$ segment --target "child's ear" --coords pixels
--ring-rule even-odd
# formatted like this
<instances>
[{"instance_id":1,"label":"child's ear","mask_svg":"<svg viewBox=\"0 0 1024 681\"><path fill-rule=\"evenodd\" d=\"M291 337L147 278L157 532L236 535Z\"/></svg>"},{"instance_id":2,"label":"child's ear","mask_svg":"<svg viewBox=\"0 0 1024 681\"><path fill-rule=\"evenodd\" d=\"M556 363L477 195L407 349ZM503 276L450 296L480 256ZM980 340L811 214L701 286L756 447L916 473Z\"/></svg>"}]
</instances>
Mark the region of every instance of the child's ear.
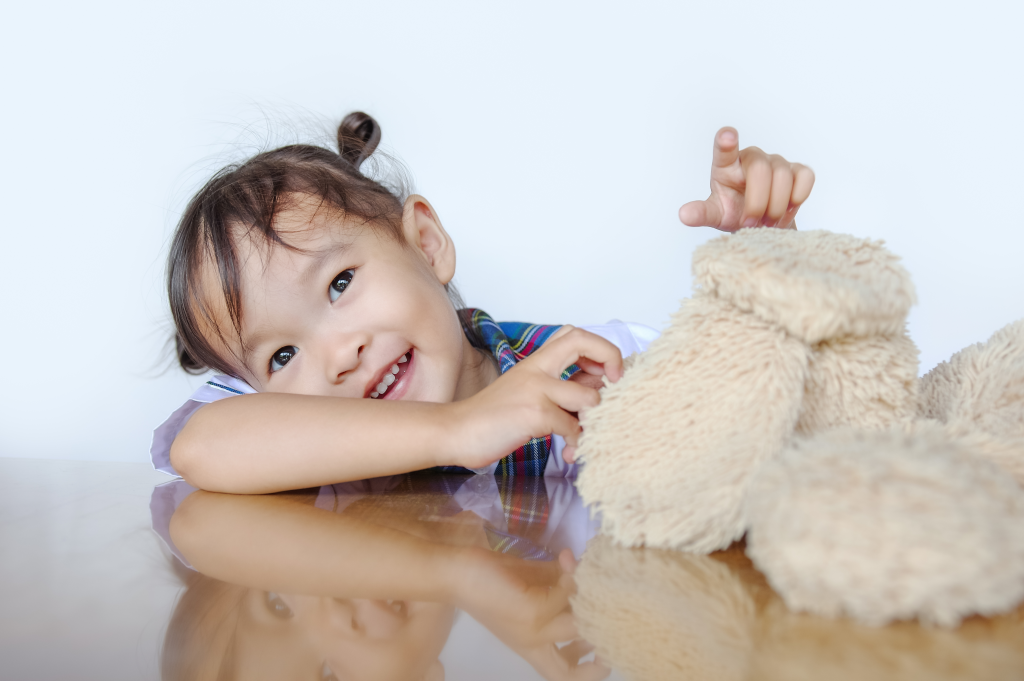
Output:
<instances>
[{"instance_id":1,"label":"child's ear","mask_svg":"<svg viewBox=\"0 0 1024 681\"><path fill-rule=\"evenodd\" d=\"M446 284L454 277L456 260L454 243L444 229L433 208L425 198L419 195L413 194L405 202L403 214L403 232L408 243L423 253L442 285Z\"/></svg>"}]
</instances>

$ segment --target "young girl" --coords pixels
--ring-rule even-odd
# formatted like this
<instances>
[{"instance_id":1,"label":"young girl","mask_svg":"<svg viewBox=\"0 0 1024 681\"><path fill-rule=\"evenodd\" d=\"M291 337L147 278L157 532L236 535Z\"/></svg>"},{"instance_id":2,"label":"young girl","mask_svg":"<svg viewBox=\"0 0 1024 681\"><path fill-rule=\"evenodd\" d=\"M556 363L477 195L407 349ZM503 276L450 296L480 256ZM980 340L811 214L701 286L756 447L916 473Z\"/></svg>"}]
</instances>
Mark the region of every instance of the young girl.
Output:
<instances>
[{"instance_id":1,"label":"young girl","mask_svg":"<svg viewBox=\"0 0 1024 681\"><path fill-rule=\"evenodd\" d=\"M180 364L187 372L219 372L156 431L152 453L155 467L209 491L263 493L449 466L504 475L570 475L580 428L576 413L598 403L602 376L616 382L622 374L622 355L644 350L656 331L619 322L589 329L496 323L482 311L462 309L450 284L455 272L455 248L431 204L419 194L403 198L358 170L381 141L380 127L365 113L352 113L338 129L339 152L298 144L263 153L215 175L189 203L174 236L169 257L168 288ZM737 131L725 127L716 134L709 200L684 204L679 217L686 225L708 225L726 231L759 225L789 227L814 183L810 169L752 147L739 151Z\"/></svg>"}]
</instances>

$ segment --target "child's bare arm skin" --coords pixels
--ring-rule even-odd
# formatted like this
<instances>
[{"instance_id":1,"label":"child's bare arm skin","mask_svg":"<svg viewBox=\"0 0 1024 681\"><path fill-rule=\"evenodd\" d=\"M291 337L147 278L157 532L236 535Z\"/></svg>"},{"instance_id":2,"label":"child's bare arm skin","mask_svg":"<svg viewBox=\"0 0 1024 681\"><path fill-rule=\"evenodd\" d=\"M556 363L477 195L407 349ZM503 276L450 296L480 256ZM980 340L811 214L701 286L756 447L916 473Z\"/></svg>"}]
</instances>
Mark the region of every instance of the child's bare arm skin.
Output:
<instances>
[{"instance_id":1,"label":"child's bare arm skin","mask_svg":"<svg viewBox=\"0 0 1024 681\"><path fill-rule=\"evenodd\" d=\"M598 390L559 379L560 372L575 362L588 373L618 380L622 372L622 356L613 344L583 330L563 326L544 346L489 386L466 400L445 404L264 393L234 397L210 404L197 411L178 435L171 448L172 465L189 483L206 490L236 493L264 493L407 472L444 464L474 468L490 465L530 439L553 433L564 436L569 457L581 432L578 420L569 412L579 412L599 403Z\"/></svg>"}]
</instances>

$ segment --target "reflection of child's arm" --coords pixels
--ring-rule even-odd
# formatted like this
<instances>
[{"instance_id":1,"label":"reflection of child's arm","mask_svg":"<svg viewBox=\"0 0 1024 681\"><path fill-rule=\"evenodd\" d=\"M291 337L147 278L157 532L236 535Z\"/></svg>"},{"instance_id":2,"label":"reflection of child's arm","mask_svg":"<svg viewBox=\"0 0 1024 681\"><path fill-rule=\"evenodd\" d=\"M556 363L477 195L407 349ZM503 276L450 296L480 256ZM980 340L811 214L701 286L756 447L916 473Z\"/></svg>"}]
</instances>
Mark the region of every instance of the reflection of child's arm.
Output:
<instances>
[{"instance_id":1,"label":"reflection of child's arm","mask_svg":"<svg viewBox=\"0 0 1024 681\"><path fill-rule=\"evenodd\" d=\"M537 669L545 678L585 681L602 678L608 671L593 663L576 664L586 650L575 647L556 648L554 643L577 637L567 599L574 589L570 573L554 562L533 562L476 548L437 543L388 526L340 515L310 506L290 495L244 496L217 494L199 491L187 497L175 511L169 527L173 543L196 569L214 578L265 591L338 597L451 602L468 612Z\"/></svg>"},{"instance_id":2,"label":"reflection of child's arm","mask_svg":"<svg viewBox=\"0 0 1024 681\"><path fill-rule=\"evenodd\" d=\"M284 496L238 496L215 494L199 491L185 499L171 518L170 531L174 544L195 568L211 577L263 590L345 597L449 601L454 573L452 563L459 550L438 545L397 530L353 519L311 507Z\"/></svg>"},{"instance_id":3,"label":"reflection of child's arm","mask_svg":"<svg viewBox=\"0 0 1024 681\"><path fill-rule=\"evenodd\" d=\"M190 484L206 490L239 493L264 493L409 472L439 465L458 465L476 469L491 464L531 439L555 433L567 439L566 455L572 452L580 431L578 420L570 415L599 402L598 391L580 384L558 380L562 370L575 363L588 373L618 380L622 372L622 356L613 344L583 330L564 327L547 339L543 347L478 393L465 400L445 404L264 393L238 396L211 403L197 410L174 440L170 454L172 465Z\"/></svg>"}]
</instances>

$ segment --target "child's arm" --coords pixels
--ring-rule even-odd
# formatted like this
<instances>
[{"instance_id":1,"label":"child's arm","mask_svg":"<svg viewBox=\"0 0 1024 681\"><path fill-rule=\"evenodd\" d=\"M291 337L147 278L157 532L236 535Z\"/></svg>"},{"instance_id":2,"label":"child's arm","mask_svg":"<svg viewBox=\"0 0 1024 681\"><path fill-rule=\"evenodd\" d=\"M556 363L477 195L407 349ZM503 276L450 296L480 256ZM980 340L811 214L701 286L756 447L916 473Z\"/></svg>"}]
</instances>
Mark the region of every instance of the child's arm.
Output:
<instances>
[{"instance_id":1,"label":"child's arm","mask_svg":"<svg viewBox=\"0 0 1024 681\"><path fill-rule=\"evenodd\" d=\"M745 227L763 226L795 229L795 216L803 202L808 198L816 177L811 169L799 163L791 163L779 155L770 155L753 146L739 151L738 134L734 128L726 127L719 130L715 138L711 178L711 194L707 200L689 202L679 209L679 218L685 224L691 226L710 226L723 231L734 232Z\"/></svg>"},{"instance_id":2,"label":"child's arm","mask_svg":"<svg viewBox=\"0 0 1024 681\"><path fill-rule=\"evenodd\" d=\"M600 397L595 389L559 379L560 373L574 362L587 372L617 381L622 372L622 356L612 343L582 330L563 327L540 349L472 398L448 404L261 393L224 399L199 409L176 437L170 452L173 467L191 484L205 490L238 493L263 493L403 473L444 464L478 468L495 462L530 439L554 433L564 437L570 454L580 433L579 421L571 414L598 404Z\"/></svg>"}]
</instances>

